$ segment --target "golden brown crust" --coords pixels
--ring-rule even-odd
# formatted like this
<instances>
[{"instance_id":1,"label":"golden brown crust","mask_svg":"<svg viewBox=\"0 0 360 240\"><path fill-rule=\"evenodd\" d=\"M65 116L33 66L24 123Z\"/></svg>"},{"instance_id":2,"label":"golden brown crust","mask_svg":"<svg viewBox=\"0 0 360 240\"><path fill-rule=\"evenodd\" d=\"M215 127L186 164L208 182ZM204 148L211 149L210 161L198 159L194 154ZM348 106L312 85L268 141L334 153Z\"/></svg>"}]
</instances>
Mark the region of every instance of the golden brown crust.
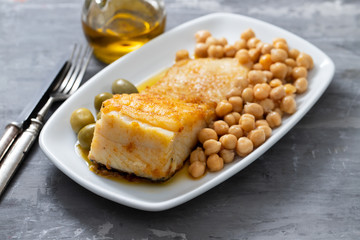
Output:
<instances>
[{"instance_id":1,"label":"golden brown crust","mask_svg":"<svg viewBox=\"0 0 360 240\"><path fill-rule=\"evenodd\" d=\"M112 111L115 111L142 122L146 123L172 131L179 132L186 126L192 124L200 119L203 119L210 115L214 114L207 104L192 102L188 102L182 99L151 93L147 93L145 94L134 94L126 95L128 94L117 95L103 103L102 114L106 114Z\"/></svg>"}]
</instances>

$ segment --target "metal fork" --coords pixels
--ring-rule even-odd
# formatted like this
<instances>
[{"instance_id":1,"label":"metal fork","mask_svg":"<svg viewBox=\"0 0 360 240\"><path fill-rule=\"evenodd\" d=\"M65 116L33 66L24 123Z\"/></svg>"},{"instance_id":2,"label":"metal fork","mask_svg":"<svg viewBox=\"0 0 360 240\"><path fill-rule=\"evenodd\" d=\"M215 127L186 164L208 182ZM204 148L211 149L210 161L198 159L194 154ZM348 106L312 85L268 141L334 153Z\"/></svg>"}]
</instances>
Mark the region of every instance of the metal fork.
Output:
<instances>
[{"instance_id":1,"label":"metal fork","mask_svg":"<svg viewBox=\"0 0 360 240\"><path fill-rule=\"evenodd\" d=\"M82 49L81 45L77 51L77 45L75 45L74 49L71 56L71 62L75 60L75 64L72 64L67 74L61 82L55 87L48 100L43 107L38 113L37 119L43 122L43 119L46 115L53 103L57 101L65 100L76 91L79 87L91 57L92 52L92 48L88 46L82 53Z\"/></svg>"},{"instance_id":2,"label":"metal fork","mask_svg":"<svg viewBox=\"0 0 360 240\"><path fill-rule=\"evenodd\" d=\"M91 57L92 49L88 46L83 52L81 46L75 45L69 62L71 65L66 75L53 89L47 101L37 114L36 118L32 118L30 126L19 136L2 162L0 169L0 196L1 196L8 183L26 154L36 140L43 125L45 117L54 102L64 100L74 93L79 87Z\"/></svg>"}]
</instances>

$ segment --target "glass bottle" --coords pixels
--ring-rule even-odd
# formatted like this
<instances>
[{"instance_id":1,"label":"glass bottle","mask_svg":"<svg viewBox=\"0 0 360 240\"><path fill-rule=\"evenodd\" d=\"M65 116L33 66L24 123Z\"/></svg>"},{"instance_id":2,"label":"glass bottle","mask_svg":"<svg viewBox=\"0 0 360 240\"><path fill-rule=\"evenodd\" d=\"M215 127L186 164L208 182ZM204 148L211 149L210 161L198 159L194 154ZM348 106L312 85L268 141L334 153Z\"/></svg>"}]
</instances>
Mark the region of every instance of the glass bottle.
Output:
<instances>
[{"instance_id":1,"label":"glass bottle","mask_svg":"<svg viewBox=\"0 0 360 240\"><path fill-rule=\"evenodd\" d=\"M147 42L165 31L166 15L163 0L85 0L82 13L82 27L87 40L94 50L94 55L100 60L106 63L110 63L124 55L139 48Z\"/></svg>"}]
</instances>

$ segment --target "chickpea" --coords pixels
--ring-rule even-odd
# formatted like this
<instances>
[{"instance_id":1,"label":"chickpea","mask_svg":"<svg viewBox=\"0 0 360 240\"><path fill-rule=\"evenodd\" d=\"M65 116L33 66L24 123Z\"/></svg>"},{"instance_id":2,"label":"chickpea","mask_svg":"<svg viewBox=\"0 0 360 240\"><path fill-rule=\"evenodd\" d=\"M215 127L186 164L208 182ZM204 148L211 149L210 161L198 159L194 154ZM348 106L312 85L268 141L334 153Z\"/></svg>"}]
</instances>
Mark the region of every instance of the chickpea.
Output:
<instances>
[{"instance_id":1,"label":"chickpea","mask_svg":"<svg viewBox=\"0 0 360 240\"><path fill-rule=\"evenodd\" d=\"M226 115L231 112L232 112L233 108L232 104L229 102L225 100L224 100L220 102L219 102L216 107L215 112L218 117L222 117Z\"/></svg>"},{"instance_id":2,"label":"chickpea","mask_svg":"<svg viewBox=\"0 0 360 240\"><path fill-rule=\"evenodd\" d=\"M235 56L237 50L236 50L235 46L231 45L225 45L224 48L224 55L227 57L231 57L231 58Z\"/></svg>"},{"instance_id":3,"label":"chickpea","mask_svg":"<svg viewBox=\"0 0 360 240\"><path fill-rule=\"evenodd\" d=\"M228 44L228 42L226 38L222 37L218 39L218 44L224 46Z\"/></svg>"},{"instance_id":4,"label":"chickpea","mask_svg":"<svg viewBox=\"0 0 360 240\"><path fill-rule=\"evenodd\" d=\"M235 154L234 150L224 149L222 149L219 153L220 157L223 159L224 163L229 163L233 162L235 155Z\"/></svg>"},{"instance_id":5,"label":"chickpea","mask_svg":"<svg viewBox=\"0 0 360 240\"><path fill-rule=\"evenodd\" d=\"M288 47L287 43L279 42L278 42L274 44L274 47L278 49L282 49L286 51L287 53L288 51Z\"/></svg>"},{"instance_id":6,"label":"chickpea","mask_svg":"<svg viewBox=\"0 0 360 240\"><path fill-rule=\"evenodd\" d=\"M250 29L247 29L243 32L241 34L241 38L245 40L246 41L247 41L252 38L255 37L255 34L253 30L249 28Z\"/></svg>"},{"instance_id":7,"label":"chickpea","mask_svg":"<svg viewBox=\"0 0 360 240\"><path fill-rule=\"evenodd\" d=\"M239 156L244 157L253 151L253 142L249 139L246 137L240 137L237 142L236 151Z\"/></svg>"},{"instance_id":8,"label":"chickpea","mask_svg":"<svg viewBox=\"0 0 360 240\"><path fill-rule=\"evenodd\" d=\"M210 46L214 45L218 45L219 44L217 39L215 37L211 36L207 38L205 42L206 45Z\"/></svg>"},{"instance_id":9,"label":"chickpea","mask_svg":"<svg viewBox=\"0 0 360 240\"><path fill-rule=\"evenodd\" d=\"M273 77L276 78L281 79L279 80L284 80L285 77L287 73L288 68L287 67L284 63L276 62L270 66L270 70L273 74Z\"/></svg>"},{"instance_id":10,"label":"chickpea","mask_svg":"<svg viewBox=\"0 0 360 240\"><path fill-rule=\"evenodd\" d=\"M214 122L214 129L216 133L220 136L228 133L229 128L228 124L224 121L223 120L219 120Z\"/></svg>"},{"instance_id":11,"label":"chickpea","mask_svg":"<svg viewBox=\"0 0 360 240\"><path fill-rule=\"evenodd\" d=\"M205 30L199 30L201 31L197 31L195 34L196 42L199 43L205 43L207 38L211 36L211 33L209 31Z\"/></svg>"},{"instance_id":12,"label":"chickpea","mask_svg":"<svg viewBox=\"0 0 360 240\"><path fill-rule=\"evenodd\" d=\"M290 96L285 96L282 100L280 105L280 109L284 112L288 113L289 114L293 114L296 110L296 102L293 96L289 95Z\"/></svg>"},{"instance_id":13,"label":"chickpea","mask_svg":"<svg viewBox=\"0 0 360 240\"><path fill-rule=\"evenodd\" d=\"M266 55L262 55L259 60L259 62L263 67L264 70L269 70L272 63L273 63L271 57L271 55L269 54L264 54Z\"/></svg>"},{"instance_id":14,"label":"chickpea","mask_svg":"<svg viewBox=\"0 0 360 240\"><path fill-rule=\"evenodd\" d=\"M280 108L280 101L274 101L275 108L274 111L278 108Z\"/></svg>"},{"instance_id":15,"label":"chickpea","mask_svg":"<svg viewBox=\"0 0 360 240\"><path fill-rule=\"evenodd\" d=\"M241 87L234 87L236 88L232 88L226 96L230 99L231 97L238 96L240 97L242 92L242 91Z\"/></svg>"},{"instance_id":16,"label":"chickpea","mask_svg":"<svg viewBox=\"0 0 360 240\"><path fill-rule=\"evenodd\" d=\"M196 178L198 178L204 175L206 170L206 164L204 162L196 161L192 163L191 163L188 169L189 174L193 177Z\"/></svg>"},{"instance_id":17,"label":"chickpea","mask_svg":"<svg viewBox=\"0 0 360 240\"><path fill-rule=\"evenodd\" d=\"M210 155L216 153L218 153L221 149L221 144L220 142L213 139L212 139L205 141L203 145L205 152L204 150L205 155L209 156Z\"/></svg>"},{"instance_id":18,"label":"chickpea","mask_svg":"<svg viewBox=\"0 0 360 240\"><path fill-rule=\"evenodd\" d=\"M267 98L269 96L271 88L267 83L263 83L261 84L256 84L253 89L255 99L261 100Z\"/></svg>"},{"instance_id":19,"label":"chickpea","mask_svg":"<svg viewBox=\"0 0 360 240\"><path fill-rule=\"evenodd\" d=\"M233 117L234 116L236 124L237 123L238 123L240 119L241 116L239 112L232 112Z\"/></svg>"},{"instance_id":20,"label":"chickpea","mask_svg":"<svg viewBox=\"0 0 360 240\"><path fill-rule=\"evenodd\" d=\"M240 119L239 122L239 124L244 131L248 132L254 129L255 127L255 117L253 115L249 114L243 114Z\"/></svg>"},{"instance_id":21,"label":"chickpea","mask_svg":"<svg viewBox=\"0 0 360 240\"><path fill-rule=\"evenodd\" d=\"M253 93L253 89L249 87L247 88L245 88L242 93L242 97L243 101L248 102L252 102L254 97Z\"/></svg>"},{"instance_id":22,"label":"chickpea","mask_svg":"<svg viewBox=\"0 0 360 240\"><path fill-rule=\"evenodd\" d=\"M272 72L265 70L267 71L263 71L264 74L267 80L267 82L269 82L273 79L273 75Z\"/></svg>"},{"instance_id":23,"label":"chickpea","mask_svg":"<svg viewBox=\"0 0 360 240\"><path fill-rule=\"evenodd\" d=\"M243 131L240 125L233 125L229 128L228 132L233 135L236 136L237 139L243 136Z\"/></svg>"},{"instance_id":24,"label":"chickpea","mask_svg":"<svg viewBox=\"0 0 360 240\"><path fill-rule=\"evenodd\" d=\"M203 143L207 140L211 139L216 140L218 140L218 136L214 129L208 128L204 128L201 130L200 131L198 135L198 140L202 143Z\"/></svg>"},{"instance_id":25,"label":"chickpea","mask_svg":"<svg viewBox=\"0 0 360 240\"><path fill-rule=\"evenodd\" d=\"M272 111L274 112L270 112L266 117L266 121L268 122L269 126L269 127L274 128L280 126L282 121L281 116L278 112Z\"/></svg>"},{"instance_id":26,"label":"chickpea","mask_svg":"<svg viewBox=\"0 0 360 240\"><path fill-rule=\"evenodd\" d=\"M290 58L288 58L285 60L285 64L289 66L294 68L294 67L298 66L297 65L294 59Z\"/></svg>"},{"instance_id":27,"label":"chickpea","mask_svg":"<svg viewBox=\"0 0 360 240\"><path fill-rule=\"evenodd\" d=\"M306 78L298 78L294 83L295 88L296 86L296 90L298 93L302 93L306 91L308 86L308 82Z\"/></svg>"},{"instance_id":28,"label":"chickpea","mask_svg":"<svg viewBox=\"0 0 360 240\"><path fill-rule=\"evenodd\" d=\"M270 91L270 98L274 100L279 100L285 96L286 94L284 86L280 85L281 86L278 86L274 88Z\"/></svg>"},{"instance_id":29,"label":"chickpea","mask_svg":"<svg viewBox=\"0 0 360 240\"><path fill-rule=\"evenodd\" d=\"M222 169L223 169L224 163L223 159L217 154L213 154L209 156L207 160L207 166L209 170L209 171L213 172L218 171Z\"/></svg>"},{"instance_id":30,"label":"chickpea","mask_svg":"<svg viewBox=\"0 0 360 240\"><path fill-rule=\"evenodd\" d=\"M285 84L284 87L286 95L291 95L295 93L296 91L296 87L294 85L290 84Z\"/></svg>"},{"instance_id":31,"label":"chickpea","mask_svg":"<svg viewBox=\"0 0 360 240\"><path fill-rule=\"evenodd\" d=\"M274 109L274 112L277 112L282 118L283 114L283 111L278 107Z\"/></svg>"},{"instance_id":32,"label":"chickpea","mask_svg":"<svg viewBox=\"0 0 360 240\"><path fill-rule=\"evenodd\" d=\"M289 82L293 81L292 74L293 68L289 66L287 66L287 73L285 79L288 83Z\"/></svg>"},{"instance_id":33,"label":"chickpea","mask_svg":"<svg viewBox=\"0 0 360 240\"><path fill-rule=\"evenodd\" d=\"M296 60L296 59L300 53L299 50L293 48L293 50L292 48L289 52L289 57L295 60Z\"/></svg>"},{"instance_id":34,"label":"chickpea","mask_svg":"<svg viewBox=\"0 0 360 240\"><path fill-rule=\"evenodd\" d=\"M209 57L216 58L222 58L224 54L224 50L222 46L218 45L210 45L207 51Z\"/></svg>"},{"instance_id":35,"label":"chickpea","mask_svg":"<svg viewBox=\"0 0 360 240\"><path fill-rule=\"evenodd\" d=\"M257 128L259 129L255 129L251 131L250 131L247 137L253 142L254 147L258 147L259 146L263 143L264 143L266 138L265 133L263 129Z\"/></svg>"},{"instance_id":36,"label":"chickpea","mask_svg":"<svg viewBox=\"0 0 360 240\"><path fill-rule=\"evenodd\" d=\"M297 67L293 68L292 72L292 76L295 80L299 78L306 78L307 76L307 69L304 67Z\"/></svg>"},{"instance_id":37,"label":"chickpea","mask_svg":"<svg viewBox=\"0 0 360 240\"><path fill-rule=\"evenodd\" d=\"M263 130L265 134L265 138L267 139L271 136L272 132L272 130L269 126L261 125L263 126L259 126L258 128Z\"/></svg>"},{"instance_id":38,"label":"chickpea","mask_svg":"<svg viewBox=\"0 0 360 240\"><path fill-rule=\"evenodd\" d=\"M241 112L243 108L243 99L239 96L233 96L228 99L229 102L232 106L232 110L235 112Z\"/></svg>"},{"instance_id":39,"label":"chickpea","mask_svg":"<svg viewBox=\"0 0 360 240\"><path fill-rule=\"evenodd\" d=\"M248 63L244 64L243 63L244 67L245 67L249 69L252 69L254 64L254 63L251 59L250 57L250 61Z\"/></svg>"},{"instance_id":40,"label":"chickpea","mask_svg":"<svg viewBox=\"0 0 360 240\"><path fill-rule=\"evenodd\" d=\"M288 54L285 50L281 49L272 49L271 52L271 58L272 62L285 62L286 58L287 60Z\"/></svg>"},{"instance_id":41,"label":"chickpea","mask_svg":"<svg viewBox=\"0 0 360 240\"><path fill-rule=\"evenodd\" d=\"M269 85L273 88L280 86L282 86L282 81L278 79L274 79L270 81Z\"/></svg>"},{"instance_id":42,"label":"chickpea","mask_svg":"<svg viewBox=\"0 0 360 240\"><path fill-rule=\"evenodd\" d=\"M255 48L256 48L256 45L261 41L257 38L255 37L251 37L253 38L248 39L247 44L248 49Z\"/></svg>"},{"instance_id":43,"label":"chickpea","mask_svg":"<svg viewBox=\"0 0 360 240\"><path fill-rule=\"evenodd\" d=\"M259 63L255 63L257 64L254 64L252 68L254 69L252 70L263 70L263 66Z\"/></svg>"},{"instance_id":44,"label":"chickpea","mask_svg":"<svg viewBox=\"0 0 360 240\"><path fill-rule=\"evenodd\" d=\"M249 83L249 81L246 77L240 76L241 77L237 77L233 80L234 82L236 87L240 88L241 91L247 87L248 87ZM238 95L241 96L241 95L242 94Z\"/></svg>"},{"instance_id":45,"label":"chickpea","mask_svg":"<svg viewBox=\"0 0 360 240\"><path fill-rule=\"evenodd\" d=\"M176 62L181 60L188 59L189 59L189 52L187 50L183 49L176 52Z\"/></svg>"},{"instance_id":46,"label":"chickpea","mask_svg":"<svg viewBox=\"0 0 360 240\"><path fill-rule=\"evenodd\" d=\"M264 111L264 113L268 113L274 109L275 107L274 101L271 99L267 98L265 99L260 101L259 103L262 107Z\"/></svg>"},{"instance_id":47,"label":"chickpea","mask_svg":"<svg viewBox=\"0 0 360 240\"><path fill-rule=\"evenodd\" d=\"M266 78L265 74L261 71L257 70L252 70L248 72L248 78L250 83L253 84L261 83L265 83L267 79Z\"/></svg>"},{"instance_id":48,"label":"chickpea","mask_svg":"<svg viewBox=\"0 0 360 240\"><path fill-rule=\"evenodd\" d=\"M273 50L273 45L266 43L262 45L261 53L264 54L270 54L271 50L272 48Z\"/></svg>"},{"instance_id":49,"label":"chickpea","mask_svg":"<svg viewBox=\"0 0 360 240\"><path fill-rule=\"evenodd\" d=\"M257 118L257 119L262 118L262 117L264 113L263 108L257 103L247 103L244 107L244 112L250 114L251 114Z\"/></svg>"},{"instance_id":50,"label":"chickpea","mask_svg":"<svg viewBox=\"0 0 360 240\"><path fill-rule=\"evenodd\" d=\"M198 147L193 151L191 152L190 157L190 163L192 163L196 161L204 162L206 161L206 157L204 152L202 148Z\"/></svg>"},{"instance_id":51,"label":"chickpea","mask_svg":"<svg viewBox=\"0 0 360 240\"><path fill-rule=\"evenodd\" d=\"M281 38L277 37L279 38L274 38L273 41L273 45L274 45L279 42L281 42L287 44L287 41L283 38Z\"/></svg>"},{"instance_id":52,"label":"chickpea","mask_svg":"<svg viewBox=\"0 0 360 240\"><path fill-rule=\"evenodd\" d=\"M247 50L243 49L239 50L235 55L235 59L236 58L238 59L240 64L246 64L252 61L251 60L251 59L249 54Z\"/></svg>"},{"instance_id":53,"label":"chickpea","mask_svg":"<svg viewBox=\"0 0 360 240\"><path fill-rule=\"evenodd\" d=\"M260 50L259 50L255 48L251 48L253 49L249 49L248 53L249 53L250 58L253 62L257 62L260 56Z\"/></svg>"},{"instance_id":54,"label":"chickpea","mask_svg":"<svg viewBox=\"0 0 360 240\"><path fill-rule=\"evenodd\" d=\"M228 114L224 117L224 121L230 126L235 125L237 123L235 118L233 114L231 113L229 114Z\"/></svg>"},{"instance_id":55,"label":"chickpea","mask_svg":"<svg viewBox=\"0 0 360 240\"><path fill-rule=\"evenodd\" d=\"M231 134L226 134L222 136L221 136L219 140L221 143L223 148L228 149L235 149L237 141L237 139L235 135Z\"/></svg>"},{"instance_id":56,"label":"chickpea","mask_svg":"<svg viewBox=\"0 0 360 240\"><path fill-rule=\"evenodd\" d=\"M208 45L207 45L204 43L197 43L195 47L194 54L196 58L206 58L208 55L207 50L208 52Z\"/></svg>"},{"instance_id":57,"label":"chickpea","mask_svg":"<svg viewBox=\"0 0 360 240\"><path fill-rule=\"evenodd\" d=\"M312 69L314 64L313 61L312 57L309 55L303 52L302 52L297 56L296 61L297 65L300 66L305 67L307 69Z\"/></svg>"},{"instance_id":58,"label":"chickpea","mask_svg":"<svg viewBox=\"0 0 360 240\"><path fill-rule=\"evenodd\" d=\"M260 119L262 120L258 120L255 122L255 126L257 127L262 126L269 126L268 122L264 119Z\"/></svg>"},{"instance_id":59,"label":"chickpea","mask_svg":"<svg viewBox=\"0 0 360 240\"><path fill-rule=\"evenodd\" d=\"M245 49L247 48L246 41L244 39L240 39L240 40L235 41L234 46L237 51L239 51L241 49Z\"/></svg>"},{"instance_id":60,"label":"chickpea","mask_svg":"<svg viewBox=\"0 0 360 240\"><path fill-rule=\"evenodd\" d=\"M259 41L256 45L256 49L259 50L259 51L261 55L261 52L262 48L265 43L264 43L260 41L260 43Z\"/></svg>"}]
</instances>

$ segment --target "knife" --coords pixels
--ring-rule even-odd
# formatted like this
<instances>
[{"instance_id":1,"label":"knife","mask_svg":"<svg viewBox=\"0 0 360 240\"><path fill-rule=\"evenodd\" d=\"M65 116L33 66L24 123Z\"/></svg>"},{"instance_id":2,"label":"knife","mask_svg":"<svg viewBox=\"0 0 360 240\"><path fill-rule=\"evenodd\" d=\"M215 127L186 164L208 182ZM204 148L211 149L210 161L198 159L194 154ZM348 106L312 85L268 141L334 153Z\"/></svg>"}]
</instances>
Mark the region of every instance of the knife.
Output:
<instances>
[{"instance_id":1,"label":"knife","mask_svg":"<svg viewBox=\"0 0 360 240\"><path fill-rule=\"evenodd\" d=\"M71 63L68 61L60 61L56 66L56 71L51 74L51 78L46 79L50 79L55 76L52 81L47 81L41 90L36 94L34 98L24 109L17 118L17 121L9 123L5 128L5 132L0 140L0 163L14 142L16 138L24 129L28 128L31 122L31 118L35 118L37 113L46 102L50 95L53 89L59 84L61 79L65 76L70 67Z\"/></svg>"}]
</instances>

